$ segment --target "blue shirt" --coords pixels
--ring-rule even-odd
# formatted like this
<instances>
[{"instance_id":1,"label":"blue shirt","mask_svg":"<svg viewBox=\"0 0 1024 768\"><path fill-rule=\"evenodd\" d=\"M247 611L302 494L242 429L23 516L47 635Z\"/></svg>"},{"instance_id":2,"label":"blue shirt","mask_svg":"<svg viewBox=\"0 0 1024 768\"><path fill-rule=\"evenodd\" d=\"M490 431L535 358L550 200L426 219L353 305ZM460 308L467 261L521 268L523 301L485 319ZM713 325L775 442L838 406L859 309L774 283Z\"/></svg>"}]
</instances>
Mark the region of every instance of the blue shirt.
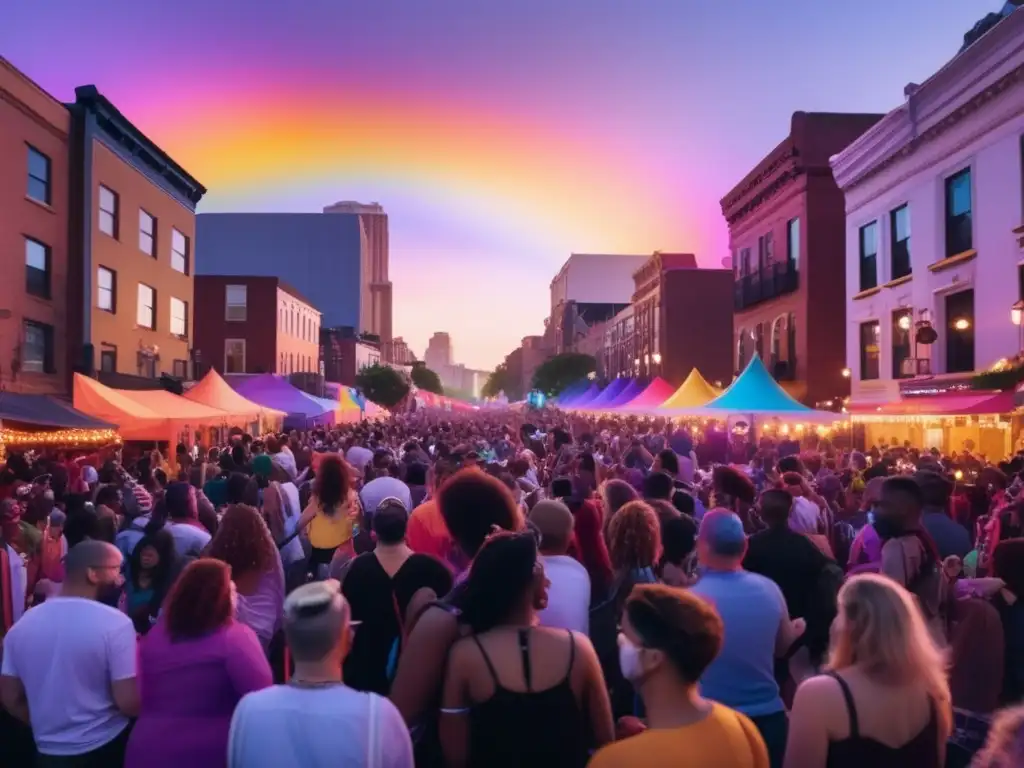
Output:
<instances>
[{"instance_id":1,"label":"blue shirt","mask_svg":"<svg viewBox=\"0 0 1024 768\"><path fill-rule=\"evenodd\" d=\"M969 532L941 509L934 510L926 508L923 515L922 522L924 528L935 542L940 556L943 559L952 555L958 556L962 559L972 550Z\"/></svg>"},{"instance_id":2,"label":"blue shirt","mask_svg":"<svg viewBox=\"0 0 1024 768\"><path fill-rule=\"evenodd\" d=\"M782 621L789 618L783 593L774 582L760 575L741 570L733 572L705 571L691 591L714 605L724 623L724 638L721 652L704 673L700 681L702 695L751 717L770 715L784 710L774 672L774 655L776 638Z\"/></svg>"}]
</instances>

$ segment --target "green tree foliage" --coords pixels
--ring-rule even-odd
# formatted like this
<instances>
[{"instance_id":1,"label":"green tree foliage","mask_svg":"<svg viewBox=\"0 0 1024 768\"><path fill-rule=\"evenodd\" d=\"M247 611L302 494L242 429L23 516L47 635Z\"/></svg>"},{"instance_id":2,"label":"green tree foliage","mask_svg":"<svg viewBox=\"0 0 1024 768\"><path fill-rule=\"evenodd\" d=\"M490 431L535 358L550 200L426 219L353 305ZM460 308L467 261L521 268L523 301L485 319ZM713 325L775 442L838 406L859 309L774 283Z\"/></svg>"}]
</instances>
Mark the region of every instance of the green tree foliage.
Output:
<instances>
[{"instance_id":1,"label":"green tree foliage","mask_svg":"<svg viewBox=\"0 0 1024 768\"><path fill-rule=\"evenodd\" d=\"M444 390L440 378L437 373L421 364L413 364L411 375L413 384L418 388L425 391L440 395L444 395Z\"/></svg>"},{"instance_id":2,"label":"green tree foliage","mask_svg":"<svg viewBox=\"0 0 1024 768\"><path fill-rule=\"evenodd\" d=\"M503 390L508 395L509 383L509 379L507 367L503 362L490 374L481 391L482 396L486 398L496 398Z\"/></svg>"},{"instance_id":3,"label":"green tree foliage","mask_svg":"<svg viewBox=\"0 0 1024 768\"><path fill-rule=\"evenodd\" d=\"M409 386L405 379L399 372L392 368L378 364L374 364L361 370L356 377L356 386L360 388L368 399L388 409L394 408L409 392Z\"/></svg>"},{"instance_id":4,"label":"green tree foliage","mask_svg":"<svg viewBox=\"0 0 1024 768\"><path fill-rule=\"evenodd\" d=\"M535 371L532 384L533 388L542 392L549 397L554 397L570 386L583 380L591 373L596 371L597 365L595 358L589 355L577 353L563 353L547 360L538 367Z\"/></svg>"}]
</instances>

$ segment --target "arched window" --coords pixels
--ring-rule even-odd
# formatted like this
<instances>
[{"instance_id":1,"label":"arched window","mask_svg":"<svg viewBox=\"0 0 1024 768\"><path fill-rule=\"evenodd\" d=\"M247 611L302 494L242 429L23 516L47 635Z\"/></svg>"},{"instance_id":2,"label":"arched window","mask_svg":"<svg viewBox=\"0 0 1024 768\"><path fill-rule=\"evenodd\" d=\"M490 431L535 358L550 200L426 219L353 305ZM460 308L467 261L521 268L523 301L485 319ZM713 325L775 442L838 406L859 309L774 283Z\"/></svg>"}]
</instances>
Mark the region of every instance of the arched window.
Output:
<instances>
[{"instance_id":1,"label":"arched window","mask_svg":"<svg viewBox=\"0 0 1024 768\"><path fill-rule=\"evenodd\" d=\"M764 323L758 323L755 327L755 350L758 357L763 361L764 359Z\"/></svg>"}]
</instances>

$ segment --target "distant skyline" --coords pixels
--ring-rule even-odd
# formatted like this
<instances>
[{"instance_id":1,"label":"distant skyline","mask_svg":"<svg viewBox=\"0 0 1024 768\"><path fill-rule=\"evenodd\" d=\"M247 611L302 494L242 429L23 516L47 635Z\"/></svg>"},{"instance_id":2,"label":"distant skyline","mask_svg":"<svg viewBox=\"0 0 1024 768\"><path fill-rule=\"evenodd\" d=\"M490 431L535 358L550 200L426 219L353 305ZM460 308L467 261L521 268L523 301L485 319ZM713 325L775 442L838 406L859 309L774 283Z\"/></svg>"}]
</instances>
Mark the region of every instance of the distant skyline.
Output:
<instances>
[{"instance_id":1,"label":"distant skyline","mask_svg":"<svg viewBox=\"0 0 1024 768\"><path fill-rule=\"evenodd\" d=\"M128 118L210 189L199 211L318 211L339 200L379 201L389 214L395 331L421 359L433 331L450 332L458 363L490 370L527 335L541 334L549 303L549 283L570 253L693 252L705 267L719 267L729 251L718 200L787 134L792 111L887 112L902 103L904 84L923 81L956 54L968 29L986 13L1000 10L1002 0L861 0L857 3L800 0L712 2L708 0L521 0L515 3L308 0L290 5L264 0L180 0L172 4L117 0L6 0L0 34L0 53L58 99L71 102L76 85L95 84ZM286 257L279 277L288 281Z\"/></svg>"}]
</instances>

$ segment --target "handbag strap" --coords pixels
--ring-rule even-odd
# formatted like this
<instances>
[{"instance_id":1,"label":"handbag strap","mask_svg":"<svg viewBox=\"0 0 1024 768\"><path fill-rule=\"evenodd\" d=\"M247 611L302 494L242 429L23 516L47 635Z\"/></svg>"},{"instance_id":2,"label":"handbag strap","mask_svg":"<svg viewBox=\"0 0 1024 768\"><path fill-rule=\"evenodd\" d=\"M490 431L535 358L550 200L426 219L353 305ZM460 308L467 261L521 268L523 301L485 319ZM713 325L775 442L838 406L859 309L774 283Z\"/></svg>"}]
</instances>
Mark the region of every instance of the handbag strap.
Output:
<instances>
[{"instance_id":1,"label":"handbag strap","mask_svg":"<svg viewBox=\"0 0 1024 768\"><path fill-rule=\"evenodd\" d=\"M381 768L382 764L380 750L379 715L379 700L377 695L373 693L368 693L370 699L369 706L368 749L367 754L367 768Z\"/></svg>"}]
</instances>

